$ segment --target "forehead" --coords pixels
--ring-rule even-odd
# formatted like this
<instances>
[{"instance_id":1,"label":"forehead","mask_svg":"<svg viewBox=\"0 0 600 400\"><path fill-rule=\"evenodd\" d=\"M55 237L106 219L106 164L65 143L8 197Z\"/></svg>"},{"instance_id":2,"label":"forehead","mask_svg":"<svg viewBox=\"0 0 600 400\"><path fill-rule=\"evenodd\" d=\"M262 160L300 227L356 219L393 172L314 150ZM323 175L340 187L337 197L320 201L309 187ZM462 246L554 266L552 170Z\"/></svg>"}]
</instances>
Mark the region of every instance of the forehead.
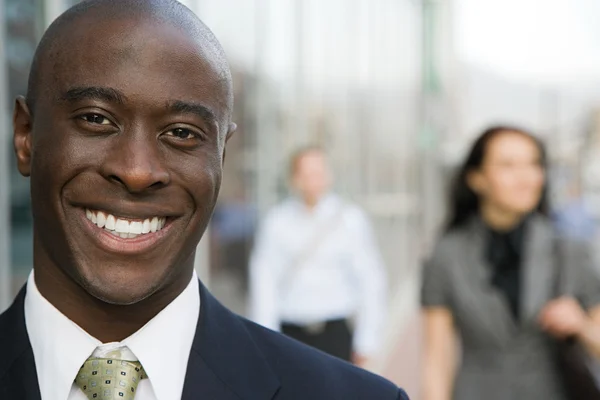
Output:
<instances>
[{"instance_id":1,"label":"forehead","mask_svg":"<svg viewBox=\"0 0 600 400\"><path fill-rule=\"evenodd\" d=\"M531 138L519 132L511 131L503 131L498 134L489 141L486 151L486 157L492 158L509 157L513 158L525 156L531 157L535 157L539 156L539 149L537 143Z\"/></svg>"},{"instance_id":2,"label":"forehead","mask_svg":"<svg viewBox=\"0 0 600 400\"><path fill-rule=\"evenodd\" d=\"M128 100L161 103L173 100L194 101L206 103L218 114L227 113L228 88L224 76L226 66L219 59L213 44L185 32L171 23L139 18L104 18L101 22L89 17L85 17L73 23L67 34L60 35L60 43L55 45L42 73L46 75L43 84L52 100L73 87L109 87L124 93Z\"/></svg>"},{"instance_id":3,"label":"forehead","mask_svg":"<svg viewBox=\"0 0 600 400\"><path fill-rule=\"evenodd\" d=\"M300 155L299 156L296 161L296 165L297 169L313 168L317 167L321 168L326 166L326 158L324 154L320 151L314 150L316 151L309 151Z\"/></svg>"}]
</instances>

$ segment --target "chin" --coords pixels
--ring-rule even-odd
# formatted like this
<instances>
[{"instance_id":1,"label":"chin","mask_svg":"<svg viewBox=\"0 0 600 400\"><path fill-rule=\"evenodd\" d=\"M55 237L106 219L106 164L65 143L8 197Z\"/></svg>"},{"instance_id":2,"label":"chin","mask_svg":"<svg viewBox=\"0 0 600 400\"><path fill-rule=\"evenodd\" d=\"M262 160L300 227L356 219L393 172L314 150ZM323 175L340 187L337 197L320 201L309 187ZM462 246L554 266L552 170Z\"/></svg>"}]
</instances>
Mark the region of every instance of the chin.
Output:
<instances>
[{"instance_id":1,"label":"chin","mask_svg":"<svg viewBox=\"0 0 600 400\"><path fill-rule=\"evenodd\" d=\"M535 212L536 210L537 204L533 206L530 206L530 205L519 207L515 207L515 209L516 213L526 216Z\"/></svg>"},{"instance_id":2,"label":"chin","mask_svg":"<svg viewBox=\"0 0 600 400\"><path fill-rule=\"evenodd\" d=\"M116 305L131 305L143 301L161 289L166 281L166 271L156 274L151 274L149 270L142 271L138 274L134 274L129 269L114 270L111 267L111 271L94 271L91 273L82 273L79 277L80 284L87 293L93 297L105 303Z\"/></svg>"},{"instance_id":3,"label":"chin","mask_svg":"<svg viewBox=\"0 0 600 400\"><path fill-rule=\"evenodd\" d=\"M157 291L153 288L148 288L137 292L127 291L111 288L95 288L91 287L87 289L90 295L103 302L109 304L121 306L128 306L136 304L146 299Z\"/></svg>"}]
</instances>

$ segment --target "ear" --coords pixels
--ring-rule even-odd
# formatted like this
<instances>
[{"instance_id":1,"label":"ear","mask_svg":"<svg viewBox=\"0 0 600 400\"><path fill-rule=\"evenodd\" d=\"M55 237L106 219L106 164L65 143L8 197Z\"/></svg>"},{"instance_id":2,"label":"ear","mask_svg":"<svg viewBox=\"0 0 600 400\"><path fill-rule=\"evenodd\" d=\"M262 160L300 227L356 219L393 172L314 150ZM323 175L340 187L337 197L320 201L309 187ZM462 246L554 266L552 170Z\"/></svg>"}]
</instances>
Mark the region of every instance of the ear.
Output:
<instances>
[{"instance_id":1,"label":"ear","mask_svg":"<svg viewBox=\"0 0 600 400\"><path fill-rule=\"evenodd\" d=\"M223 149L223 155L222 160L223 164L225 163L227 142L228 142L237 130L237 126L235 123L231 122L229 125L225 140L225 145Z\"/></svg>"},{"instance_id":2,"label":"ear","mask_svg":"<svg viewBox=\"0 0 600 400\"><path fill-rule=\"evenodd\" d=\"M26 177L30 176L31 171L32 139L32 128L33 124L30 111L23 96L19 96L16 100L13 115L13 138L14 148L17 160L17 166L20 173Z\"/></svg>"},{"instance_id":3,"label":"ear","mask_svg":"<svg viewBox=\"0 0 600 400\"><path fill-rule=\"evenodd\" d=\"M466 176L466 182L470 189L477 194L482 194L485 189L485 183L482 175L480 171L469 171Z\"/></svg>"}]
</instances>

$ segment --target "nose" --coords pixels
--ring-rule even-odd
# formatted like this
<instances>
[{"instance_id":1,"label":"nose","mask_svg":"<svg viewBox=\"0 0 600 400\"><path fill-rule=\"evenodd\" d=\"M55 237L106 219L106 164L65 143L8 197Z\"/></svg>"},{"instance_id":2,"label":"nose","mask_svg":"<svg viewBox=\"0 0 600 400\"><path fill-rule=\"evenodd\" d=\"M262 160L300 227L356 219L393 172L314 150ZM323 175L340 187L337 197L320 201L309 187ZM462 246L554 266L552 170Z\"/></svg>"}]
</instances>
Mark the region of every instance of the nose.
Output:
<instances>
[{"instance_id":1,"label":"nose","mask_svg":"<svg viewBox=\"0 0 600 400\"><path fill-rule=\"evenodd\" d=\"M170 181L170 175L163 161L156 141L146 137L148 135L133 135L123 134L115 143L103 164L101 174L108 180L124 187L131 193L142 193L149 190L155 190L167 186Z\"/></svg>"}]
</instances>

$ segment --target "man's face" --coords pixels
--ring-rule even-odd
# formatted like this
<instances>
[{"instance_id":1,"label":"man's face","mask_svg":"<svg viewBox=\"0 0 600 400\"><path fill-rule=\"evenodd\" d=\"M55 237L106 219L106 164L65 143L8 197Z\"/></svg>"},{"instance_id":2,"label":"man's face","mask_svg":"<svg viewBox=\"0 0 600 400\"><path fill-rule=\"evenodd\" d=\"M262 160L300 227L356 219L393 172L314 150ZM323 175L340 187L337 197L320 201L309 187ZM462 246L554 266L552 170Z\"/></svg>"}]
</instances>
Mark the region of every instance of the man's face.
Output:
<instances>
[{"instance_id":1,"label":"man's face","mask_svg":"<svg viewBox=\"0 0 600 400\"><path fill-rule=\"evenodd\" d=\"M324 154L319 151L309 151L301 156L297 161L295 168L293 179L293 186L306 201L315 202L328 191L331 185L331 174Z\"/></svg>"},{"instance_id":2,"label":"man's face","mask_svg":"<svg viewBox=\"0 0 600 400\"><path fill-rule=\"evenodd\" d=\"M32 121L22 103L15 112L15 140L21 173L30 174L34 218L36 269L40 260L67 274L95 297L110 303L131 304L146 298L175 280L184 269L190 271L196 246L207 225L216 201L220 185L226 133L230 130L227 90L207 51L183 32L167 24L138 20L119 20L93 24L84 20L76 24L54 62L44 62L44 86L35 102ZM28 147L32 150L30 160L22 156Z\"/></svg>"}]
</instances>

